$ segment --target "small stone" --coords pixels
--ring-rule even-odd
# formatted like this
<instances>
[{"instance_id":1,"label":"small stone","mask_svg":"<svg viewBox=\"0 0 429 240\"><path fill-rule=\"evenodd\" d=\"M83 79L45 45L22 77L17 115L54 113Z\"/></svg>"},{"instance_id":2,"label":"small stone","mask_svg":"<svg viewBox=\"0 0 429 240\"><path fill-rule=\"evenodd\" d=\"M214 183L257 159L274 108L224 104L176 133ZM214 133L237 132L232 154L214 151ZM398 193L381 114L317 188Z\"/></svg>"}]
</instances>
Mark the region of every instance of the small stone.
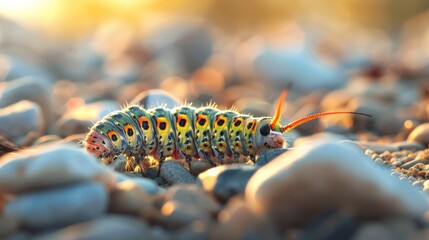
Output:
<instances>
[{"instance_id":1,"label":"small stone","mask_svg":"<svg viewBox=\"0 0 429 240\"><path fill-rule=\"evenodd\" d=\"M224 165L209 169L205 172L201 173L198 177L202 183L205 190L212 193L219 201L225 202L234 195L243 193L249 180L258 168L252 166L240 165Z\"/></svg>"},{"instance_id":2,"label":"small stone","mask_svg":"<svg viewBox=\"0 0 429 240\"><path fill-rule=\"evenodd\" d=\"M240 195L232 198L226 205L224 209L218 214L218 225L213 232L214 236L213 239L282 239L277 234L271 223L263 216L256 214L250 209L248 205Z\"/></svg>"},{"instance_id":3,"label":"small stone","mask_svg":"<svg viewBox=\"0 0 429 240\"><path fill-rule=\"evenodd\" d=\"M213 167L212 163L208 161L204 160L195 161L191 161L191 164L190 169L191 173L195 176L197 176L201 173Z\"/></svg>"},{"instance_id":4,"label":"small stone","mask_svg":"<svg viewBox=\"0 0 429 240\"><path fill-rule=\"evenodd\" d=\"M424 181L423 185L424 189L429 189L429 180L425 180L427 181Z\"/></svg>"},{"instance_id":5,"label":"small stone","mask_svg":"<svg viewBox=\"0 0 429 240\"><path fill-rule=\"evenodd\" d=\"M129 176L122 173L116 172L115 173L117 177L117 183L127 182L131 182L130 181L138 186L147 193L153 195L160 192L165 191L157 185L156 181L155 181L151 179L143 178L141 177L137 174L133 176Z\"/></svg>"},{"instance_id":6,"label":"small stone","mask_svg":"<svg viewBox=\"0 0 429 240\"><path fill-rule=\"evenodd\" d=\"M108 187L115 183L115 176L112 172L98 164L96 160L91 156L85 153L80 149L76 147L68 145L43 145L4 155L0 160L0 189L5 192L14 193L19 193L37 189L65 185L70 183L96 181L103 183Z\"/></svg>"},{"instance_id":7,"label":"small stone","mask_svg":"<svg viewBox=\"0 0 429 240\"><path fill-rule=\"evenodd\" d=\"M79 239L148 239L151 235L149 227L144 220L129 216L119 215L108 215L101 218L86 222L72 225L54 232L43 235L34 240L49 240L64 239L68 240Z\"/></svg>"},{"instance_id":8,"label":"small stone","mask_svg":"<svg viewBox=\"0 0 429 240\"><path fill-rule=\"evenodd\" d=\"M400 166L400 167L405 169L409 169L414 166L418 164L429 164L429 160L427 159L416 159L405 163Z\"/></svg>"},{"instance_id":9,"label":"small stone","mask_svg":"<svg viewBox=\"0 0 429 240\"><path fill-rule=\"evenodd\" d=\"M267 149L263 151L259 154L257 159L254 165L260 167L265 165L283 153L287 151L287 149L285 148L281 148L277 149Z\"/></svg>"},{"instance_id":10,"label":"small stone","mask_svg":"<svg viewBox=\"0 0 429 240\"><path fill-rule=\"evenodd\" d=\"M186 170L183 166L173 160L170 160L163 163L160 170L160 176L164 178L167 182L171 184L175 184L182 183L182 184L189 183L195 183L196 179L193 175Z\"/></svg>"},{"instance_id":11,"label":"small stone","mask_svg":"<svg viewBox=\"0 0 429 240\"><path fill-rule=\"evenodd\" d=\"M4 211L6 215L15 218L24 226L30 229L38 230L48 228L60 227L96 218L102 215L107 208L108 198L106 188L102 184L96 183L85 183L81 184L73 185L60 188L54 188L47 190L23 194L6 204Z\"/></svg>"},{"instance_id":12,"label":"small stone","mask_svg":"<svg viewBox=\"0 0 429 240\"><path fill-rule=\"evenodd\" d=\"M131 180L126 180L115 185L114 189L112 191L110 196L109 207L109 211L113 213L129 214L143 217L144 218L149 221L153 221L158 218L159 214L159 210L155 207L152 196Z\"/></svg>"},{"instance_id":13,"label":"small stone","mask_svg":"<svg viewBox=\"0 0 429 240\"><path fill-rule=\"evenodd\" d=\"M115 171L120 172L124 172L127 164L127 160L125 156L124 155L120 155L116 157L112 163L113 164L107 165L110 167Z\"/></svg>"},{"instance_id":14,"label":"small stone","mask_svg":"<svg viewBox=\"0 0 429 240\"><path fill-rule=\"evenodd\" d=\"M423 143L421 144L428 145L429 143L429 123L423 123L416 127L409 135L407 139L407 141L416 142Z\"/></svg>"},{"instance_id":15,"label":"small stone","mask_svg":"<svg viewBox=\"0 0 429 240\"><path fill-rule=\"evenodd\" d=\"M144 107L148 109L157 107L162 106L164 106L171 109L177 106L181 105L179 100L175 97L169 93L165 91L157 89L153 89L155 90L148 90L143 92L138 95L132 100L130 104L137 104L141 106L146 106Z\"/></svg>"},{"instance_id":16,"label":"small stone","mask_svg":"<svg viewBox=\"0 0 429 240\"><path fill-rule=\"evenodd\" d=\"M210 217L200 209L194 207L190 204L185 204L180 202L174 201L168 201L163 205L161 209L162 215L160 220L163 225L169 228L178 228L187 225L191 224L196 221L210 222Z\"/></svg>"},{"instance_id":17,"label":"small stone","mask_svg":"<svg viewBox=\"0 0 429 240\"><path fill-rule=\"evenodd\" d=\"M51 86L50 82L44 79L33 77L24 77L22 78L16 79L6 82L0 83L0 108L5 107L23 100L27 100L36 103L40 108L42 112L41 116L44 119L40 122L46 123L45 127L49 127L53 123L53 119Z\"/></svg>"},{"instance_id":18,"label":"small stone","mask_svg":"<svg viewBox=\"0 0 429 240\"><path fill-rule=\"evenodd\" d=\"M146 32L142 44L145 49L150 49L152 50L157 62L162 65L162 70L163 74L168 74L168 76L175 76L193 72L204 65L204 64L211 55L213 51L212 49L214 44L213 36L206 24L198 23L185 20L175 20L161 26L156 24Z\"/></svg>"},{"instance_id":19,"label":"small stone","mask_svg":"<svg viewBox=\"0 0 429 240\"><path fill-rule=\"evenodd\" d=\"M89 128L95 123L111 112L120 108L119 104L114 101L101 101L84 105L70 110L64 113L61 118L57 122L58 134L62 137L66 137L70 135L81 133L87 133Z\"/></svg>"},{"instance_id":20,"label":"small stone","mask_svg":"<svg viewBox=\"0 0 429 240\"><path fill-rule=\"evenodd\" d=\"M380 158L376 158L378 159L375 159L375 163L380 166L383 166L384 165L384 161Z\"/></svg>"},{"instance_id":21,"label":"small stone","mask_svg":"<svg viewBox=\"0 0 429 240\"><path fill-rule=\"evenodd\" d=\"M247 59L238 59L242 61L249 62L251 69L253 69L257 75L262 77L268 82L265 84L273 85L279 89L284 89L291 82L294 89L310 92L317 89L319 90L336 89L343 85L345 76L338 67L332 67L322 63L318 57L311 54L309 50L305 48L295 49L289 49L285 46L280 50L274 50L274 47L269 45L262 45L260 46L253 44L251 49L247 50L245 55L241 56ZM250 56L251 63L249 61ZM304 71L301 69L307 69Z\"/></svg>"},{"instance_id":22,"label":"small stone","mask_svg":"<svg viewBox=\"0 0 429 240\"><path fill-rule=\"evenodd\" d=\"M0 109L0 132L2 132L6 138L20 146L27 145L37 138L42 135L45 129L45 123L42 116L42 112L40 107L35 103L25 100L23 100L7 107Z\"/></svg>"},{"instance_id":23,"label":"small stone","mask_svg":"<svg viewBox=\"0 0 429 240\"><path fill-rule=\"evenodd\" d=\"M166 193L165 192L165 197L167 201L172 201L179 202L183 204L188 204L205 212L210 215L215 215L222 209L219 203L215 201L215 200L212 196L207 194L201 187L194 185L177 185L170 187Z\"/></svg>"}]
</instances>

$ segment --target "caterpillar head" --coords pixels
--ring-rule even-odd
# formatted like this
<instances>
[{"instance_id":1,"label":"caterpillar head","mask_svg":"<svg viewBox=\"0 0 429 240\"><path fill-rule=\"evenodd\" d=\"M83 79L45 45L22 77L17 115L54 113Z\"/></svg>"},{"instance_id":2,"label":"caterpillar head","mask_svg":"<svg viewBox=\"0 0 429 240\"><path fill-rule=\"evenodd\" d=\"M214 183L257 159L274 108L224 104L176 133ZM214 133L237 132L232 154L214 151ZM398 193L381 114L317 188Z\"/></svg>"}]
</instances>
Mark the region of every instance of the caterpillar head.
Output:
<instances>
[{"instance_id":1,"label":"caterpillar head","mask_svg":"<svg viewBox=\"0 0 429 240\"><path fill-rule=\"evenodd\" d=\"M279 127L272 129L270 125L270 118L261 118L255 130L256 132L255 137L256 135L256 142L258 149L271 148L282 148L284 145L284 140L282 134Z\"/></svg>"}]
</instances>

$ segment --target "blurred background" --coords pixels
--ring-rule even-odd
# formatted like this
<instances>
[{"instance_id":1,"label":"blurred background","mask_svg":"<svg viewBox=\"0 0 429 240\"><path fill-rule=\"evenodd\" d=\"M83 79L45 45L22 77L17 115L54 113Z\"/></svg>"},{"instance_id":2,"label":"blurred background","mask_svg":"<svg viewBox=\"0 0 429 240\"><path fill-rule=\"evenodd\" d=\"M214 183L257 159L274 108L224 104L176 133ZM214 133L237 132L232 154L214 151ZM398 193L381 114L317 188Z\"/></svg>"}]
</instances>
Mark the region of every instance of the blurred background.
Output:
<instances>
[{"instance_id":1,"label":"blurred background","mask_svg":"<svg viewBox=\"0 0 429 240\"><path fill-rule=\"evenodd\" d=\"M38 135L49 133L63 137L87 131L87 127L111 110L130 102L147 89L162 89L180 102L192 102L195 107L213 101L221 108L237 107L239 111L260 116L273 114L276 99L282 89L292 83L292 88L285 107L283 123L315 112L343 110L363 112L374 115L372 119L345 117L324 119L298 128L299 134L308 134L323 130L344 134L354 132L361 139L373 140L383 136L390 139L403 140L415 126L429 120L429 18L429 1L419 0L404 1L382 0L285 1L281 0L210 0L206 1L184 0L173 1L139 0L122 1L118 0L0 0L0 104L2 108L26 98L37 103L42 108L43 130ZM22 95L4 94L8 91L30 85Z\"/></svg>"}]
</instances>

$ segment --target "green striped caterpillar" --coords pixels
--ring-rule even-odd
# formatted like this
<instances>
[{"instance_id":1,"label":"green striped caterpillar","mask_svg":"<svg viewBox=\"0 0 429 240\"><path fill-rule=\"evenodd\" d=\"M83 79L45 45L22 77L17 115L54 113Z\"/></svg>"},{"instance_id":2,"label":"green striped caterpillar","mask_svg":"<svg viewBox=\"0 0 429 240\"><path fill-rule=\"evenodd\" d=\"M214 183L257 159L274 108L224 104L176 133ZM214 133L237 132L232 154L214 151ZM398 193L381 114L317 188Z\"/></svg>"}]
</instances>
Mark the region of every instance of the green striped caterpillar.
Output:
<instances>
[{"instance_id":1,"label":"green striped caterpillar","mask_svg":"<svg viewBox=\"0 0 429 240\"><path fill-rule=\"evenodd\" d=\"M229 163L239 163L246 162L249 158L254 162L257 155L263 150L269 148L281 148L285 145L282 134L306 122L329 115L342 114L350 114L369 115L356 112L329 112L319 113L298 119L284 126L280 124L282 105L287 93L287 89L280 95L274 117L255 117L230 110L220 110L212 106L197 108L189 106L182 106L171 109L160 107L147 110L140 106L136 105L129 106L124 109L110 113L91 128L84 141L87 152L107 162L112 162L117 155L122 154L134 158L138 163L150 156L159 161L160 166L166 158L170 157L174 159L185 159L189 164L194 159L202 159L210 161L214 166Z\"/></svg>"}]
</instances>

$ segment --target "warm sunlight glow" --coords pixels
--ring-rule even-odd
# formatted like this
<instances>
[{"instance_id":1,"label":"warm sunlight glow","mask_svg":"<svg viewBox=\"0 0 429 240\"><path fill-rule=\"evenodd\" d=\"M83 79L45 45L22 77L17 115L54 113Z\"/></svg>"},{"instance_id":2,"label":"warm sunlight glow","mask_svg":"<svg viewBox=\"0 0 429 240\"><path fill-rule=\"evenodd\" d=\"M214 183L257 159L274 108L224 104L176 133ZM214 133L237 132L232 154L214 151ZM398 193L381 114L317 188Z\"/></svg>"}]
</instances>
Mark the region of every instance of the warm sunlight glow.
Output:
<instances>
[{"instance_id":1,"label":"warm sunlight glow","mask_svg":"<svg viewBox=\"0 0 429 240\"><path fill-rule=\"evenodd\" d=\"M36 12L40 11L48 2L48 0L0 0L0 14L15 20L22 20L22 19L34 17Z\"/></svg>"}]
</instances>

